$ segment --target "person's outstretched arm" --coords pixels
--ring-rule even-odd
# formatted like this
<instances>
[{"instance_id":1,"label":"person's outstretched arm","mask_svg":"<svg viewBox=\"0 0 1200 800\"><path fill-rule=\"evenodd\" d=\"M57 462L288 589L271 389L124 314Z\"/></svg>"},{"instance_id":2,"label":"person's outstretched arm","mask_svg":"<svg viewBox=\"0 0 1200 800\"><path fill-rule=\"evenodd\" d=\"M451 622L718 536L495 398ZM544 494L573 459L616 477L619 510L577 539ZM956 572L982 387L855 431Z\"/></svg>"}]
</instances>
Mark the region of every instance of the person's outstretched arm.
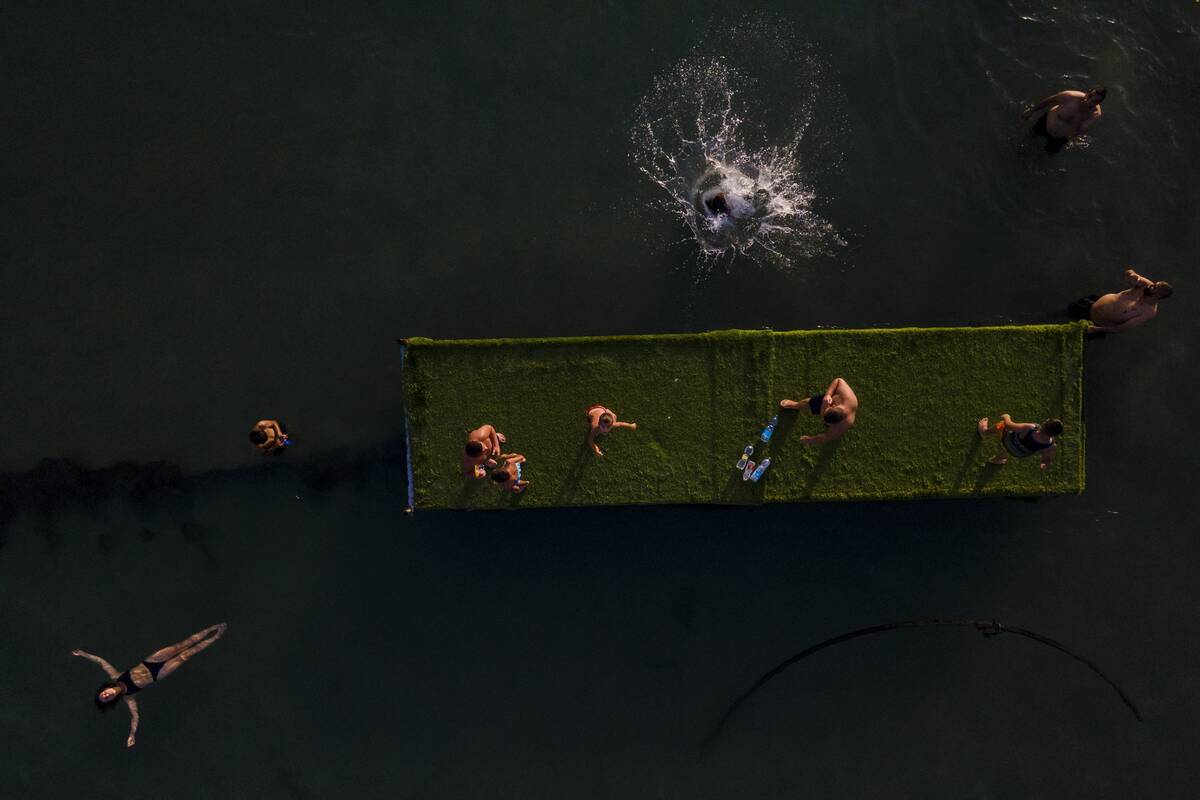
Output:
<instances>
[{"instance_id":1,"label":"person's outstretched arm","mask_svg":"<svg viewBox=\"0 0 1200 800\"><path fill-rule=\"evenodd\" d=\"M124 699L131 714L131 721L130 732L127 741L127 747L132 747L135 743L135 736L139 722L139 712L137 703L134 698L126 696Z\"/></svg>"},{"instance_id":2,"label":"person's outstretched arm","mask_svg":"<svg viewBox=\"0 0 1200 800\"><path fill-rule=\"evenodd\" d=\"M1139 274L1130 267L1125 272L1125 276L1129 284L1134 287L1149 288L1154 285L1154 282Z\"/></svg>"},{"instance_id":3,"label":"person's outstretched arm","mask_svg":"<svg viewBox=\"0 0 1200 800\"><path fill-rule=\"evenodd\" d=\"M118 678L120 674L111 664L101 657L77 649L72 651L71 655L85 658L101 666L108 675L113 682Z\"/></svg>"},{"instance_id":4,"label":"person's outstretched arm","mask_svg":"<svg viewBox=\"0 0 1200 800\"><path fill-rule=\"evenodd\" d=\"M595 417L589 416L589 430L587 440L587 445L594 451L597 456L603 456L603 453L595 442L594 440L598 428Z\"/></svg>"},{"instance_id":5,"label":"person's outstretched arm","mask_svg":"<svg viewBox=\"0 0 1200 800\"><path fill-rule=\"evenodd\" d=\"M636 430L637 426L636 423L632 423L619 421L615 421L612 427L616 428L619 427L634 429Z\"/></svg>"},{"instance_id":6,"label":"person's outstretched arm","mask_svg":"<svg viewBox=\"0 0 1200 800\"><path fill-rule=\"evenodd\" d=\"M1034 423L1020 423L1013 421L1009 414L1005 413L1001 418L1005 425L1005 432L1023 432L1034 429L1038 426Z\"/></svg>"}]
</instances>

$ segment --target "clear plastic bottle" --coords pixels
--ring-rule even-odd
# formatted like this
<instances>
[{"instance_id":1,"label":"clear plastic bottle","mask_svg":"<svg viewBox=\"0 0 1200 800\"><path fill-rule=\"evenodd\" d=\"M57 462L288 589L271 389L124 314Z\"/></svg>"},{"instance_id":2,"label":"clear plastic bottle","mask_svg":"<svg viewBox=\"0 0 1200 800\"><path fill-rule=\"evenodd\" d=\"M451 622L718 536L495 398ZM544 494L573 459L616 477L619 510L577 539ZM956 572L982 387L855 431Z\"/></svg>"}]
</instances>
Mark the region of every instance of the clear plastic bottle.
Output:
<instances>
[{"instance_id":1,"label":"clear plastic bottle","mask_svg":"<svg viewBox=\"0 0 1200 800\"><path fill-rule=\"evenodd\" d=\"M763 442L768 442L771 438L774 432L778 422L778 415L774 415L762 432L760 437Z\"/></svg>"},{"instance_id":2,"label":"clear plastic bottle","mask_svg":"<svg viewBox=\"0 0 1200 800\"><path fill-rule=\"evenodd\" d=\"M743 471L742 477L743 481L749 480L753 471L756 466L754 461L749 461L746 465Z\"/></svg>"},{"instance_id":3,"label":"clear plastic bottle","mask_svg":"<svg viewBox=\"0 0 1200 800\"><path fill-rule=\"evenodd\" d=\"M739 471L743 470L746 466L752 453L753 455L754 448L752 444L745 448L739 460L735 466L735 469Z\"/></svg>"},{"instance_id":4,"label":"clear plastic bottle","mask_svg":"<svg viewBox=\"0 0 1200 800\"><path fill-rule=\"evenodd\" d=\"M751 474L749 480L753 482L757 482L765 472L771 463L771 459L769 458L764 459Z\"/></svg>"}]
</instances>

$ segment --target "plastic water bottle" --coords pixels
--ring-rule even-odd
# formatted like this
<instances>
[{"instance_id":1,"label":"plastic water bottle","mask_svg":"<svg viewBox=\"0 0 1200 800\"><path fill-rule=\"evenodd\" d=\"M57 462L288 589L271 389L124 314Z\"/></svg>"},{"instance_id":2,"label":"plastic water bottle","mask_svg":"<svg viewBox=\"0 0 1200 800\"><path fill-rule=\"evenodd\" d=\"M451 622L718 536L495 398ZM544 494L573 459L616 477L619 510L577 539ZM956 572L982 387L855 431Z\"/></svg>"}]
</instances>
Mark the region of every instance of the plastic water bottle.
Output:
<instances>
[{"instance_id":1,"label":"plastic water bottle","mask_svg":"<svg viewBox=\"0 0 1200 800\"><path fill-rule=\"evenodd\" d=\"M751 444L746 447L734 468L739 471L743 470L746 466L750 457L753 453L753 445Z\"/></svg>"},{"instance_id":2,"label":"plastic water bottle","mask_svg":"<svg viewBox=\"0 0 1200 800\"><path fill-rule=\"evenodd\" d=\"M768 457L762 461L749 477L750 481L757 482L762 476L770 465L771 459Z\"/></svg>"},{"instance_id":3,"label":"plastic water bottle","mask_svg":"<svg viewBox=\"0 0 1200 800\"><path fill-rule=\"evenodd\" d=\"M774 415L771 419L763 431L760 438L764 442L768 442L771 438L778 422L778 415Z\"/></svg>"},{"instance_id":4,"label":"plastic water bottle","mask_svg":"<svg viewBox=\"0 0 1200 800\"><path fill-rule=\"evenodd\" d=\"M743 481L749 480L753 471L755 468L755 462L749 461L746 465L743 471L742 477Z\"/></svg>"}]
</instances>

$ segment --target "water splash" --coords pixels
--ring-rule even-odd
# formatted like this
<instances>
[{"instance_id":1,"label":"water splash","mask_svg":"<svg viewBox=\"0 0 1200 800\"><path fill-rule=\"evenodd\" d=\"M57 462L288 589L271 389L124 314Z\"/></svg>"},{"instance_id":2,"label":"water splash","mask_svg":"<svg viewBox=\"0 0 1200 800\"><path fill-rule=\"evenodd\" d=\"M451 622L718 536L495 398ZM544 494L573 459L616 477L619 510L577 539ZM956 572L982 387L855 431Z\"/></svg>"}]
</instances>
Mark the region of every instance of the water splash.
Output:
<instances>
[{"instance_id":1,"label":"water splash","mask_svg":"<svg viewBox=\"0 0 1200 800\"><path fill-rule=\"evenodd\" d=\"M632 136L632 158L638 169L666 193L653 205L681 219L697 248L697 263L703 267L732 263L740 254L787 268L797 259L830 253L845 243L831 224L813 210L814 193L801 162L801 146L814 115L811 96L790 111L784 109L783 131L772 144L762 125L748 126L737 109L748 105L741 99L757 86L720 56L696 56L682 61L657 78L652 89L637 105ZM788 80L812 78L815 69L799 70L793 62ZM760 103L752 107L768 116L773 106Z\"/></svg>"}]
</instances>

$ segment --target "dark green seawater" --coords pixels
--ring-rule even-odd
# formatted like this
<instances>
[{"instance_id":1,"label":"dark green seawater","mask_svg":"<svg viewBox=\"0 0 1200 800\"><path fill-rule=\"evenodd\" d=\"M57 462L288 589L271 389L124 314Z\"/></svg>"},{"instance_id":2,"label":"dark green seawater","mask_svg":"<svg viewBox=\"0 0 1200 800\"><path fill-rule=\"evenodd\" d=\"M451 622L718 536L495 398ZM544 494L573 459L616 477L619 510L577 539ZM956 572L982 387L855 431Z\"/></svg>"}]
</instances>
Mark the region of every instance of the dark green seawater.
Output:
<instances>
[{"instance_id":1,"label":"dark green seawater","mask_svg":"<svg viewBox=\"0 0 1200 800\"><path fill-rule=\"evenodd\" d=\"M946 2L475 4L19 4L0 9L3 117L0 136L0 656L0 798L208 798L1193 797L1200 774L1200 649L1192 619L1200 602L1194 445L1200 196L1194 104L1200 90L1200 3ZM1147 328L1092 343L1087 360L1088 490L1080 498L801 506L742 510L659 508L404 517L397 336L555 335L693 330L1044 322L1078 295L1115 288L1127 264L1178 289ZM760 149L803 130L792 175L843 245L799 237L785 263L749 253L708 263L644 168L637 132L647 113L689 126L681 110L708 90L729 98L745 139ZM946 628L896 632L851 642L802 662L754 696L703 760L698 745L727 704L773 664L812 643L856 627L923 615L992 618L1047 634L1097 661L1141 707L1141 724L1086 667L1029 640ZM120 667L222 619L228 635L140 699L140 742L125 750L126 712L98 715L90 700L101 670L68 654L75 647L99 653ZM1022 106L1060 88L1107 84L1104 118L1086 144L1049 157L1015 122ZM301 444L268 465L249 451L244 432L261 415L285 418Z\"/></svg>"}]
</instances>

